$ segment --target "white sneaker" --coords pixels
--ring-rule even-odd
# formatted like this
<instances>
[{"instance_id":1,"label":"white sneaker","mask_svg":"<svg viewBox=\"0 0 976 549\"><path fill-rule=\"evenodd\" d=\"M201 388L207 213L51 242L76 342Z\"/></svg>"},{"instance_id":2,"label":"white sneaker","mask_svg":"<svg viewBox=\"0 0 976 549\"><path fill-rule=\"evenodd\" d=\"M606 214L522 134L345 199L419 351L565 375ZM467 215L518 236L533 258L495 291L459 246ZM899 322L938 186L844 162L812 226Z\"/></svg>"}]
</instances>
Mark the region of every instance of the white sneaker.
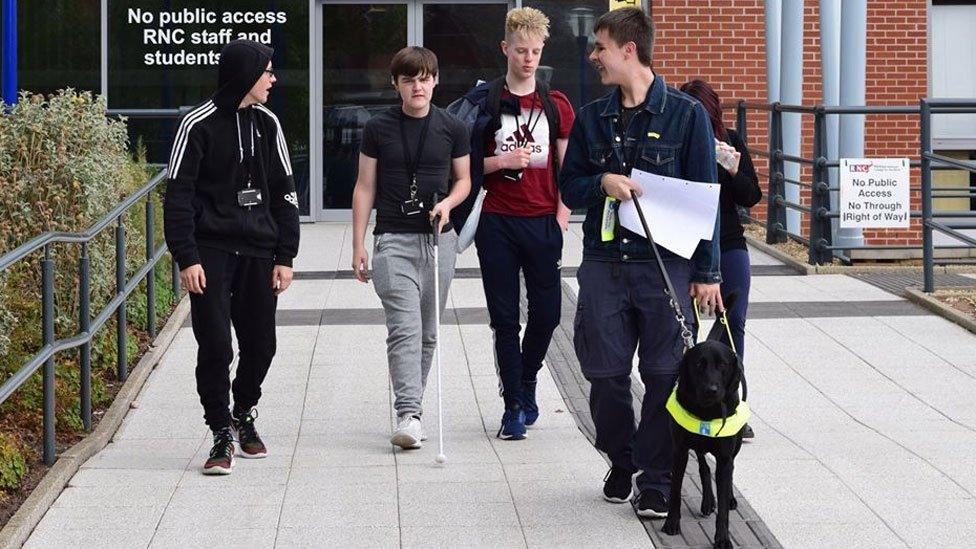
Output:
<instances>
[{"instance_id":1,"label":"white sneaker","mask_svg":"<svg viewBox=\"0 0 976 549\"><path fill-rule=\"evenodd\" d=\"M399 421L396 429L390 439L391 444L404 449L420 449L423 436L423 428L420 420L413 416L404 416Z\"/></svg>"}]
</instances>

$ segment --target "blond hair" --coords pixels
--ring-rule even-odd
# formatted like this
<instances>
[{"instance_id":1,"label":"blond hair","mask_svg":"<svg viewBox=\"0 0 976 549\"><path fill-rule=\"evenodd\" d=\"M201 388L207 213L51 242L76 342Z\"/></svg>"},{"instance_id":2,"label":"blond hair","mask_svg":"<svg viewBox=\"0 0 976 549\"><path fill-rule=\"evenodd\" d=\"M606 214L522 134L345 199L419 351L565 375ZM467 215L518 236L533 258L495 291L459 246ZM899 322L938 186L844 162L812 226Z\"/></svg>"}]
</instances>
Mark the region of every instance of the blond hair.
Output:
<instances>
[{"instance_id":1,"label":"blond hair","mask_svg":"<svg viewBox=\"0 0 976 549\"><path fill-rule=\"evenodd\" d=\"M537 9L529 7L511 9L506 16L506 40L516 35L523 37L539 37L544 41L548 39L549 35L549 19L544 13Z\"/></svg>"}]
</instances>

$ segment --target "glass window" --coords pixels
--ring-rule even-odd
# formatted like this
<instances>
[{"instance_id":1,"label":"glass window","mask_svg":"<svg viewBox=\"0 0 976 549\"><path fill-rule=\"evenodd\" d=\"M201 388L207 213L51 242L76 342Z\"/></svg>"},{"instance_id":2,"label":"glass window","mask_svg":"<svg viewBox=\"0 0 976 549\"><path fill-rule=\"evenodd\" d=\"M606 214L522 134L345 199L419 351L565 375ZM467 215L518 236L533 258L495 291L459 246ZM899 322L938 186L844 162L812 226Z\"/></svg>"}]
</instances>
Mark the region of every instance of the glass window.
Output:
<instances>
[{"instance_id":1,"label":"glass window","mask_svg":"<svg viewBox=\"0 0 976 549\"><path fill-rule=\"evenodd\" d=\"M272 60L277 80L267 105L280 119L291 156L302 215L309 215L308 135L309 83L308 1L304 0L237 0L218 3L211 0L190 0L178 2L161 2L157 0L109 0L108 7L109 61L109 106L116 109L135 108L174 108L197 105L212 95L216 89L218 53L225 43L247 32L245 37L268 44L276 50ZM174 121L130 120L130 136L145 143L150 161L167 162L175 127Z\"/></svg>"},{"instance_id":2,"label":"glass window","mask_svg":"<svg viewBox=\"0 0 976 549\"><path fill-rule=\"evenodd\" d=\"M46 94L68 87L100 93L100 0L32 0L28 3L21 1L18 13L18 76L20 89Z\"/></svg>"},{"instance_id":3,"label":"glass window","mask_svg":"<svg viewBox=\"0 0 976 549\"><path fill-rule=\"evenodd\" d=\"M435 52L438 57L440 79L434 95L433 104L444 107L470 90L478 80L489 80L504 75L506 68L505 59L500 50L500 43L504 38L505 17L508 9L507 4L424 4L423 9L423 45Z\"/></svg>"},{"instance_id":4,"label":"glass window","mask_svg":"<svg viewBox=\"0 0 976 549\"><path fill-rule=\"evenodd\" d=\"M524 0L523 6L537 8L550 18L550 37L545 47L540 68L540 76L550 75L550 87L565 93L577 110L581 105L598 98L608 92L587 60L593 43L592 28L595 20L609 9L605 0L581 0L570 2L555 0Z\"/></svg>"}]
</instances>

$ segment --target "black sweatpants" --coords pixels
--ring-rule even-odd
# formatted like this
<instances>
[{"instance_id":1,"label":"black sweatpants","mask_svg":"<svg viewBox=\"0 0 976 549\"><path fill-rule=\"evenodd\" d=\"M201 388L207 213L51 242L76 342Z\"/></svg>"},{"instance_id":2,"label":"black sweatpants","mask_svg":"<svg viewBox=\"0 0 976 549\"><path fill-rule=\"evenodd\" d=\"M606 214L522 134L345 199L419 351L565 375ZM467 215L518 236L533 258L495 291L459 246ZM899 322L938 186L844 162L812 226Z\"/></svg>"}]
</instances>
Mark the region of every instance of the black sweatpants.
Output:
<instances>
[{"instance_id":1,"label":"black sweatpants","mask_svg":"<svg viewBox=\"0 0 976 549\"><path fill-rule=\"evenodd\" d=\"M563 235L554 215L526 218L489 213L482 213L475 238L494 342L495 358L506 408L510 409L521 403L523 383L534 383L551 340L552 334L559 322L561 301L560 270ZM520 343L520 270L525 278L528 307L525 333Z\"/></svg>"},{"instance_id":2,"label":"black sweatpants","mask_svg":"<svg viewBox=\"0 0 976 549\"><path fill-rule=\"evenodd\" d=\"M212 431L231 425L230 398L231 387L230 367L234 354L230 329L232 322L237 337L240 357L233 385L234 407L244 411L256 405L261 395L261 386L276 351L275 317L277 300L272 287L273 259L241 256L212 248L199 247L199 252L206 279L206 287L203 294L190 293L192 325L198 348L196 371L197 388L204 411L204 419Z\"/></svg>"}]
</instances>

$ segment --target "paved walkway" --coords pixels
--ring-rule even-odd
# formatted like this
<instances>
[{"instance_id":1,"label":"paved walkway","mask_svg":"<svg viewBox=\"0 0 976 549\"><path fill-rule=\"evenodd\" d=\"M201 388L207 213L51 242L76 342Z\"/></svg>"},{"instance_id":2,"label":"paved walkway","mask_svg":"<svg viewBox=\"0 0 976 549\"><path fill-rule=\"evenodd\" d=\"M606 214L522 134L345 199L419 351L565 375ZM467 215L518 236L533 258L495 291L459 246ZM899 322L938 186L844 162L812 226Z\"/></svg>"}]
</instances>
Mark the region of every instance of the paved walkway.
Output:
<instances>
[{"instance_id":1,"label":"paved walkway","mask_svg":"<svg viewBox=\"0 0 976 549\"><path fill-rule=\"evenodd\" d=\"M373 290L341 275L351 264L348 224L303 225L302 249L296 268L304 273L280 301L279 352L266 383L258 422L273 454L264 460L239 460L232 476L214 479L198 473L210 444L193 387L194 341L188 328L182 329L114 439L78 473L32 535L28 547L196 547L221 543L249 547L451 547L650 546L651 539L628 506L604 504L598 491L607 466L578 427L547 368L541 372L539 391L543 417L525 442L503 442L494 438L501 412L481 283L468 272L454 283L442 331L448 465L435 466L436 440L417 452L393 452L386 440L392 423L382 311ZM965 547L976 537L976 337L873 286L842 275L753 277L752 314L747 333L747 372L758 440L745 446L736 464L736 486L784 547ZM579 226L574 226L563 259L567 267L580 264ZM772 259L755 253L753 262L779 274ZM473 250L460 257L459 268L478 267ZM435 430L433 399L428 399L429 430Z\"/></svg>"}]
</instances>

